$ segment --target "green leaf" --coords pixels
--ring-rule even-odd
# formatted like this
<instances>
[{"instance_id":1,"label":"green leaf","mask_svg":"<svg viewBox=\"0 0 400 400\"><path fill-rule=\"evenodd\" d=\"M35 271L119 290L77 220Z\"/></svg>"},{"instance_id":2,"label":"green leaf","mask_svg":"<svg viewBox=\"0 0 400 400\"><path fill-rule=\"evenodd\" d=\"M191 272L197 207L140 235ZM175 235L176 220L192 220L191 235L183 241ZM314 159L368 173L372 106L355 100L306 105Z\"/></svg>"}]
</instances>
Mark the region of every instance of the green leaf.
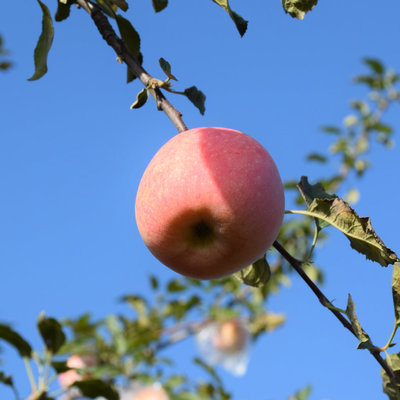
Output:
<instances>
[{"instance_id":1,"label":"green leaf","mask_svg":"<svg viewBox=\"0 0 400 400\"><path fill-rule=\"evenodd\" d=\"M248 21L244 20L241 16L232 10L231 9L228 0L213 0L213 2L217 4L223 8L228 14L231 18L235 24L238 31L241 36L245 34L248 25Z\"/></svg>"},{"instance_id":2,"label":"green leaf","mask_svg":"<svg viewBox=\"0 0 400 400\"><path fill-rule=\"evenodd\" d=\"M297 186L302 196L309 208L314 199L333 199L338 197L334 194L327 193L321 183L317 183L312 186L308 181L308 177L302 176ZM318 230L322 229L330 224L321 219L316 218L315 222Z\"/></svg>"},{"instance_id":3,"label":"green leaf","mask_svg":"<svg viewBox=\"0 0 400 400\"><path fill-rule=\"evenodd\" d=\"M124 0L111 0L117 7L126 12L127 11L129 7L128 3Z\"/></svg>"},{"instance_id":4,"label":"green leaf","mask_svg":"<svg viewBox=\"0 0 400 400\"><path fill-rule=\"evenodd\" d=\"M9 69L12 65L12 63L7 61L3 62L1 62L0 65L0 70L5 70Z\"/></svg>"},{"instance_id":5,"label":"green leaf","mask_svg":"<svg viewBox=\"0 0 400 400\"><path fill-rule=\"evenodd\" d=\"M7 375L2 371L0 371L0 382L8 386L13 387L14 387L12 377L8 375Z\"/></svg>"},{"instance_id":6,"label":"green leaf","mask_svg":"<svg viewBox=\"0 0 400 400\"><path fill-rule=\"evenodd\" d=\"M135 30L130 21L121 16L117 13L116 18L117 25L122 39L130 52L137 60L141 65L143 61L143 57L140 51L140 47L141 43L140 36L136 30ZM128 83L137 77L132 74L128 67L127 78Z\"/></svg>"},{"instance_id":7,"label":"green leaf","mask_svg":"<svg viewBox=\"0 0 400 400\"><path fill-rule=\"evenodd\" d=\"M330 125L325 125L327 126L321 126L319 129L323 132L325 133L338 135L341 134L341 129L339 127Z\"/></svg>"},{"instance_id":8,"label":"green leaf","mask_svg":"<svg viewBox=\"0 0 400 400\"><path fill-rule=\"evenodd\" d=\"M265 254L263 257L255 262L249 266L235 273L234 276L246 285L254 287L263 287L269 280L271 276L271 271L268 263L266 259Z\"/></svg>"},{"instance_id":9,"label":"green leaf","mask_svg":"<svg viewBox=\"0 0 400 400\"><path fill-rule=\"evenodd\" d=\"M54 30L51 16L49 10L46 5L39 0L37 0L41 8L43 14L42 21L42 31L39 37L34 53L34 57L35 71L32 77L27 80L31 81L37 80L47 73L47 60L48 54L52 44L54 36Z\"/></svg>"},{"instance_id":10,"label":"green leaf","mask_svg":"<svg viewBox=\"0 0 400 400\"><path fill-rule=\"evenodd\" d=\"M254 317L253 317L249 325L249 330L254 337L256 337L263 333L267 332L271 332L282 326L285 323L286 319L285 315L280 313L265 312Z\"/></svg>"},{"instance_id":11,"label":"green leaf","mask_svg":"<svg viewBox=\"0 0 400 400\"><path fill-rule=\"evenodd\" d=\"M116 18L116 14L115 14L117 10L117 6L114 4L113 4L111 0L96 0L96 2L100 7L105 14L112 18Z\"/></svg>"},{"instance_id":12,"label":"green leaf","mask_svg":"<svg viewBox=\"0 0 400 400\"><path fill-rule=\"evenodd\" d=\"M4 324L0 324L0 339L5 341L12 346L17 350L21 357L26 357L31 358L32 349L29 343L24 339L16 332L12 330L9 326Z\"/></svg>"},{"instance_id":13,"label":"green leaf","mask_svg":"<svg viewBox=\"0 0 400 400\"><path fill-rule=\"evenodd\" d=\"M98 379L88 379L90 380L77 381L72 385L79 388L83 395L83 396L91 398L103 397L108 400L119 400L119 395L116 389L110 384L102 380Z\"/></svg>"},{"instance_id":14,"label":"green leaf","mask_svg":"<svg viewBox=\"0 0 400 400\"><path fill-rule=\"evenodd\" d=\"M182 284L183 283L179 280L175 279L169 282L167 286L167 291L172 293L181 292L186 290L186 286Z\"/></svg>"},{"instance_id":15,"label":"green leaf","mask_svg":"<svg viewBox=\"0 0 400 400\"><path fill-rule=\"evenodd\" d=\"M61 325L56 319L52 318L46 318L43 312L39 317L37 323L39 331L44 342L46 346L53 354L57 353L66 340L66 337L62 329Z\"/></svg>"},{"instance_id":16,"label":"green leaf","mask_svg":"<svg viewBox=\"0 0 400 400\"><path fill-rule=\"evenodd\" d=\"M383 383L383 391L388 395L390 400L400 400L400 385L397 385L397 387L394 387L389 377L383 369L381 369L381 375ZM400 381L400 353L396 353L386 356L386 360L391 369L395 372L395 374Z\"/></svg>"},{"instance_id":17,"label":"green leaf","mask_svg":"<svg viewBox=\"0 0 400 400\"><path fill-rule=\"evenodd\" d=\"M200 90L199 91L195 85L184 90L184 93L189 100L198 108L202 116L205 112L205 104L206 96Z\"/></svg>"},{"instance_id":18,"label":"green leaf","mask_svg":"<svg viewBox=\"0 0 400 400\"><path fill-rule=\"evenodd\" d=\"M373 72L374 72L379 75L383 75L385 69L384 66L379 60L370 58L365 58L364 57L363 62L371 68Z\"/></svg>"},{"instance_id":19,"label":"green leaf","mask_svg":"<svg viewBox=\"0 0 400 400\"><path fill-rule=\"evenodd\" d=\"M168 0L153 0L152 2L155 12L159 12L166 8L168 5Z\"/></svg>"},{"instance_id":20,"label":"green leaf","mask_svg":"<svg viewBox=\"0 0 400 400\"><path fill-rule=\"evenodd\" d=\"M365 255L367 259L377 262L382 266L386 266L399 261L398 256L392 250L387 247L375 232L372 227L371 222L369 217L359 217L355 211L343 199L337 198L315 198L309 206L308 211L294 211L293 213L311 216L322 220L339 230L349 239L351 247L357 251Z\"/></svg>"},{"instance_id":21,"label":"green leaf","mask_svg":"<svg viewBox=\"0 0 400 400\"><path fill-rule=\"evenodd\" d=\"M171 67L168 61L167 62L164 58L160 58L159 61L159 63L161 67L164 72L169 78L174 80L177 81L177 78L173 75L172 75L171 71Z\"/></svg>"},{"instance_id":22,"label":"green leaf","mask_svg":"<svg viewBox=\"0 0 400 400\"><path fill-rule=\"evenodd\" d=\"M293 18L296 18L300 20L303 20L306 13L310 11L317 5L318 1L319 0L282 0L282 5L285 12L290 14Z\"/></svg>"},{"instance_id":23,"label":"green leaf","mask_svg":"<svg viewBox=\"0 0 400 400\"><path fill-rule=\"evenodd\" d=\"M360 342L357 348L359 349L363 349L376 350L372 343L367 333L363 330L359 321L355 313L355 307L354 303L350 294L348 296L348 301L346 310L346 314L350 321L353 329L356 336L360 341Z\"/></svg>"},{"instance_id":24,"label":"green leaf","mask_svg":"<svg viewBox=\"0 0 400 400\"><path fill-rule=\"evenodd\" d=\"M145 88L138 93L138 94L135 101L130 107L132 109L136 109L141 107L147 102L148 98L148 90Z\"/></svg>"},{"instance_id":25,"label":"green leaf","mask_svg":"<svg viewBox=\"0 0 400 400\"><path fill-rule=\"evenodd\" d=\"M51 365L57 373L58 374L60 374L67 371L71 369L71 368L68 367L65 361L52 361Z\"/></svg>"},{"instance_id":26,"label":"green leaf","mask_svg":"<svg viewBox=\"0 0 400 400\"><path fill-rule=\"evenodd\" d=\"M193 360L195 364L196 364L199 366L211 376L218 384L222 384L221 378L218 376L214 368L209 365L200 359L196 357Z\"/></svg>"},{"instance_id":27,"label":"green leaf","mask_svg":"<svg viewBox=\"0 0 400 400\"><path fill-rule=\"evenodd\" d=\"M395 317L395 322L397 326L400 326L400 265L398 262L393 265L392 280L392 294L394 307Z\"/></svg>"},{"instance_id":28,"label":"green leaf","mask_svg":"<svg viewBox=\"0 0 400 400\"><path fill-rule=\"evenodd\" d=\"M121 16L122 15L116 14L116 20L117 24L121 37L128 49L134 57L138 58L140 51L140 43L141 45L140 37L137 31L135 30L130 21Z\"/></svg>"},{"instance_id":29,"label":"green leaf","mask_svg":"<svg viewBox=\"0 0 400 400\"><path fill-rule=\"evenodd\" d=\"M157 278L153 275L149 275L151 276L149 277L150 283L152 290L157 290L159 286L159 282Z\"/></svg>"},{"instance_id":30,"label":"green leaf","mask_svg":"<svg viewBox=\"0 0 400 400\"><path fill-rule=\"evenodd\" d=\"M311 394L312 389L313 388L309 385L305 387L305 388L298 391L292 396L288 399L290 400L307 400Z\"/></svg>"},{"instance_id":31,"label":"green leaf","mask_svg":"<svg viewBox=\"0 0 400 400\"><path fill-rule=\"evenodd\" d=\"M129 83L135 79L137 78L129 68L127 68L127 83ZM137 55L137 60L140 66L141 65L143 64L143 56L141 52L140 51L138 57Z\"/></svg>"},{"instance_id":32,"label":"green leaf","mask_svg":"<svg viewBox=\"0 0 400 400\"><path fill-rule=\"evenodd\" d=\"M319 153L317 153L313 152L313 153L308 154L306 158L308 162L309 161L314 161L322 163L326 163L327 161L327 157Z\"/></svg>"},{"instance_id":33,"label":"green leaf","mask_svg":"<svg viewBox=\"0 0 400 400\"><path fill-rule=\"evenodd\" d=\"M68 18L70 14L70 10L72 3L73 2L66 2L66 3L59 0L58 0L57 5L57 10L55 16L55 21L60 22Z\"/></svg>"}]
</instances>

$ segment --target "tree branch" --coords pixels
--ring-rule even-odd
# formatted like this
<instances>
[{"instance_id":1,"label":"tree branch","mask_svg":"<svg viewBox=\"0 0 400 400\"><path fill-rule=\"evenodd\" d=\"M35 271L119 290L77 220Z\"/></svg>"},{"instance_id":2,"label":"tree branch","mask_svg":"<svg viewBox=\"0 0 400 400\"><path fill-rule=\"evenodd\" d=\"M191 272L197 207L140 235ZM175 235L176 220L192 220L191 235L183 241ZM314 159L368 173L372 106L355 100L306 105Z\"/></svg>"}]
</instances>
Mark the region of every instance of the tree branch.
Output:
<instances>
[{"instance_id":1,"label":"tree branch","mask_svg":"<svg viewBox=\"0 0 400 400\"><path fill-rule=\"evenodd\" d=\"M149 75L130 52L122 40L118 36L109 22L107 18L99 8L88 0L76 0L76 4L83 8L91 17L102 36L109 46L113 48L120 60L124 61L132 73L147 87L150 81L153 77ZM182 132L188 129L181 117L182 115L179 111L175 109L163 94L159 88L154 89L149 89L149 91L155 100L157 105L158 110L164 111L173 124L177 128L178 132Z\"/></svg>"},{"instance_id":2,"label":"tree branch","mask_svg":"<svg viewBox=\"0 0 400 400\"><path fill-rule=\"evenodd\" d=\"M281 254L284 259L286 259L293 268L316 295L321 304L329 309L342 324L347 329L357 338L357 336L352 327L351 323L338 311L335 308L314 282L309 278L302 268L303 262L295 258L288 253L285 248L276 241L275 241L273 245L277 251ZM382 358L378 349L374 350L369 350L372 355L378 362L384 370L390 379L392 384L395 387L400 384L399 380L392 369L388 364L385 359Z\"/></svg>"}]
</instances>

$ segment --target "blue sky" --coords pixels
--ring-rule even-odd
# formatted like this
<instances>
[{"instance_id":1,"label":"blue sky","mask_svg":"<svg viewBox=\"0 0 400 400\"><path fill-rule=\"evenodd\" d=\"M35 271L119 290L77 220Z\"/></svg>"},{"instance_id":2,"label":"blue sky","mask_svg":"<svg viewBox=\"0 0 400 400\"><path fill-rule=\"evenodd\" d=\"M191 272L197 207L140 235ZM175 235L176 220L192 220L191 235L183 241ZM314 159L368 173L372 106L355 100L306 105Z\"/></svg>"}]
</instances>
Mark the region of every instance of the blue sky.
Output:
<instances>
[{"instance_id":1,"label":"blue sky","mask_svg":"<svg viewBox=\"0 0 400 400\"><path fill-rule=\"evenodd\" d=\"M43 309L49 315L61 318L91 311L96 318L122 310L116 301L122 294L138 292L146 294L145 283L150 272L166 279L175 275L151 256L140 239L134 220L134 198L141 175L153 155L177 131L164 114L157 111L151 100L140 111L128 109L141 87L138 82L125 85L125 67L117 64L113 51L103 42L86 14L73 8L70 20L55 24L55 38L49 58L49 73L36 83L26 81L33 73L33 50L40 32L41 16L37 2L15 2L0 3L0 32L15 64L14 69L0 75L0 168L2 189L0 199L0 320L10 323L35 344L40 343L35 326L37 316ZM207 94L206 113L203 117L184 97L168 95L169 100L181 111L187 126L222 126L244 131L259 140L273 156L284 180L307 175L313 182L323 173L320 168L304 162L305 153L316 150L325 151L331 141L317 130L323 124L339 124L349 112L348 100L365 96L365 89L352 85L350 77L366 71L360 60L364 57L376 57L400 72L398 1L376 2L323 1L301 22L284 14L279 0L246 2L232 1L231 7L249 20L248 33L241 39L228 16L211 1L174 0L166 10L156 16L149 1L128 1L131 7L127 15L141 35L145 68L153 75L163 77L157 61L162 56L171 63L173 73L178 77L177 90L196 85ZM272 299L269 306L272 311L287 313L288 321L284 328L265 337L255 346L247 375L239 380L223 373L228 388L235 393L235 399L262 400L282 399L307 384L313 385L312 400L383 399L378 365L368 353L356 350L357 343L317 301L301 281L294 278L291 287ZM319 253L317 261L326 273L325 293L344 308L348 291L352 294L361 320L375 342L384 345L391 331L393 319L390 288L391 272L373 264L351 250L345 238L333 232L331 239ZM388 152L376 144L371 151L372 168L358 185L362 196L356 208L360 215L369 215L377 232L391 249L400 252L398 203L399 195L399 146ZM28 390L22 363L10 348L4 352L6 370L14 373L22 394ZM389 111L387 119L398 130L400 126L399 107ZM194 350L194 341L181 344L182 354ZM0 386L0 399L12 398L9 389ZM187 368L187 358L178 356L177 367ZM47 2L54 14L53 2Z\"/></svg>"}]
</instances>

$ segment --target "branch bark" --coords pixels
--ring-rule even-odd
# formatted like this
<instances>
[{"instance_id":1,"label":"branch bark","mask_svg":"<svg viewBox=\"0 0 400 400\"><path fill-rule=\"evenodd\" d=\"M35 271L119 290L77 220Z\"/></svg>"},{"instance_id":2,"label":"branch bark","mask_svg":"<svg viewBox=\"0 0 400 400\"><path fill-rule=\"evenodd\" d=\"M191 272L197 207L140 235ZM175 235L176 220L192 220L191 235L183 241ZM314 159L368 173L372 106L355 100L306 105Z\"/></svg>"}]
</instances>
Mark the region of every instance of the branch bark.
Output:
<instances>
[{"instance_id":1,"label":"branch bark","mask_svg":"<svg viewBox=\"0 0 400 400\"><path fill-rule=\"evenodd\" d=\"M107 18L99 8L88 0L76 0L76 4L85 10L91 17L102 36L109 46L112 47L120 60L124 61L132 73L147 87L150 81L153 77L144 69L130 52L124 43L114 30ZM156 102L158 110L164 111L164 112L178 130L178 132L182 132L188 129L181 117L183 115L178 111L172 105L166 98L160 89L156 88L157 89L149 89L149 91Z\"/></svg>"},{"instance_id":2,"label":"branch bark","mask_svg":"<svg viewBox=\"0 0 400 400\"><path fill-rule=\"evenodd\" d=\"M334 307L328 299L318 287L307 275L302 268L302 261L298 260L288 253L284 247L279 243L276 240L273 245L285 260L286 259L293 268L300 276L306 284L307 284L317 297L321 304L329 309L342 324L347 329L356 337L357 336L352 327L351 323L338 311ZM395 388L400 384L399 380L395 373L389 365L386 360L382 358L378 349L376 350L368 350L381 366L390 378L392 384Z\"/></svg>"}]
</instances>

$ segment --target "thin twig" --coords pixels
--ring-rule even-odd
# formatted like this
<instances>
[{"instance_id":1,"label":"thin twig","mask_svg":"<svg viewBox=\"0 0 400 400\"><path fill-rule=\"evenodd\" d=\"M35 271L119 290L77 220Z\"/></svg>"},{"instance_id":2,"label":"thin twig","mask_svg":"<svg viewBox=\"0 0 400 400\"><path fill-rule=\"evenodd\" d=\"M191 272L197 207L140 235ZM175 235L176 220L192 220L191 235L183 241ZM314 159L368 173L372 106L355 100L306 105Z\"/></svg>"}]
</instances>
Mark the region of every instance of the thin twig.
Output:
<instances>
[{"instance_id":1,"label":"thin twig","mask_svg":"<svg viewBox=\"0 0 400 400\"><path fill-rule=\"evenodd\" d=\"M108 45L112 47L120 60L124 61L132 73L147 87L150 81L153 77L148 74L128 49L122 40L118 36L109 22L107 18L99 8L88 0L76 0L76 4L83 8L91 17L100 33ZM163 110L177 129L179 133L188 129L181 117L182 115L179 111L175 109L163 94L159 88L154 89L149 89L149 91L155 100L157 105L158 110Z\"/></svg>"},{"instance_id":2,"label":"thin twig","mask_svg":"<svg viewBox=\"0 0 400 400\"><path fill-rule=\"evenodd\" d=\"M288 253L285 248L276 241L272 244L275 248L289 263L311 289L317 297L321 304L329 309L343 325L347 329L356 337L357 337L353 329L351 324L332 304L313 281L309 278L302 268L303 262L295 258ZM385 360L381 356L379 350L368 350L378 362L387 374L391 381L391 382L395 387L400 384L399 380L392 369Z\"/></svg>"}]
</instances>

